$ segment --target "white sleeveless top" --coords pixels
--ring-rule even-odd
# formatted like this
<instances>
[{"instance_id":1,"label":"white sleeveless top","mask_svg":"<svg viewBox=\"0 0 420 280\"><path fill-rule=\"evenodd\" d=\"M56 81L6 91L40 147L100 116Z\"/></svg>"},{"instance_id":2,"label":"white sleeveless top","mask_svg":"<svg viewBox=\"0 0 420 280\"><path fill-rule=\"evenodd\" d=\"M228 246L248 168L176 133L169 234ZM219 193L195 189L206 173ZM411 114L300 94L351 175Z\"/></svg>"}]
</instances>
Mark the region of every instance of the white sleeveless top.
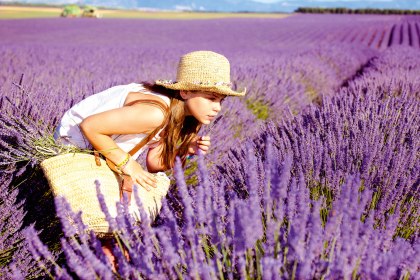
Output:
<instances>
[{"instance_id":1,"label":"white sleeveless top","mask_svg":"<svg viewBox=\"0 0 420 280\"><path fill-rule=\"evenodd\" d=\"M132 83L131 84L115 86L103 91L90 96L76 104L65 113L54 134L55 139L66 145L73 145L85 149L91 149L92 147L79 128L79 124L88 116L110 110L123 107L127 96L129 92L140 92L160 97L169 107L170 103L170 99L166 96L156 93L148 91L144 88L142 84ZM111 137L120 148L126 152L128 152L136 146L140 141L148 135L146 134L125 134L121 135L112 135ZM160 140L159 133L163 130L160 130L155 137L139 150L133 157L135 159L147 148L151 147Z\"/></svg>"}]
</instances>

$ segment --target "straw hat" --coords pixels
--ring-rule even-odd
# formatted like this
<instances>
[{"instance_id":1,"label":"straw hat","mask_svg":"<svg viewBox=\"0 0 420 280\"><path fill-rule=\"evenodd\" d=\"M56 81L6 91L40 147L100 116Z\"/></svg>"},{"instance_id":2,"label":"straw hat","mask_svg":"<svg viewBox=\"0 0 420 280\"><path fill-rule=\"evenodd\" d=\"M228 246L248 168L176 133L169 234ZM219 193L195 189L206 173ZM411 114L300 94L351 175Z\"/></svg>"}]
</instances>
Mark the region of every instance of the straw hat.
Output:
<instances>
[{"instance_id":1,"label":"straw hat","mask_svg":"<svg viewBox=\"0 0 420 280\"><path fill-rule=\"evenodd\" d=\"M237 92L231 89L230 72L230 65L228 59L222 55L211 51L195 51L184 55L181 57L178 65L176 81L168 80L156 80L155 83L167 88L177 90L196 90L209 91L225 95L240 96L245 95L246 89L240 92Z\"/></svg>"}]
</instances>

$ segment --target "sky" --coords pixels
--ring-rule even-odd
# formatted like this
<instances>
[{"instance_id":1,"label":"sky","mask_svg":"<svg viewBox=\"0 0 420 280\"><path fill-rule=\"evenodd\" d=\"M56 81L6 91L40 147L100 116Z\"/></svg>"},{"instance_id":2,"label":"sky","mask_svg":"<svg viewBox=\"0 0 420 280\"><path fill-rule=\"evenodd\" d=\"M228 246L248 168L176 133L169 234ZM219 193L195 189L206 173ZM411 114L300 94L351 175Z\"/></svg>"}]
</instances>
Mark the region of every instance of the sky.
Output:
<instances>
[{"instance_id":1,"label":"sky","mask_svg":"<svg viewBox=\"0 0 420 280\"><path fill-rule=\"evenodd\" d=\"M0 0L0 2L11 2L36 3L59 4L72 3L85 4L118 8L141 8L167 10L176 10L221 11L227 12L228 11L273 12L292 12L299 7L333 7L362 8L397 9L405 9L420 10L420 0L337 0L246 0Z\"/></svg>"}]
</instances>

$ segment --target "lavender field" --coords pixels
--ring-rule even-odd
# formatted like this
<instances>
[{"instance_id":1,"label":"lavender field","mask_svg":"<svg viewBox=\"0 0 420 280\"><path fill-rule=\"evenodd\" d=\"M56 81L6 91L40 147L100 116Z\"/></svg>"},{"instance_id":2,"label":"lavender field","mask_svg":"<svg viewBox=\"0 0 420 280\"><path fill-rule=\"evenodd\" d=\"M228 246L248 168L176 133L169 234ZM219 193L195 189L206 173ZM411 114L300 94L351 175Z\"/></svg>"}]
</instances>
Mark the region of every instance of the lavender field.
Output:
<instances>
[{"instance_id":1,"label":"lavender field","mask_svg":"<svg viewBox=\"0 0 420 280\"><path fill-rule=\"evenodd\" d=\"M420 16L326 15L294 15L284 19L146 20L106 20L74 19L2 20L0 26L0 279L383 279L420 279L419 201L420 163ZM212 136L211 153L190 161L184 174L178 165L173 185L159 216L150 226L145 215L138 227L126 213L126 205L119 205L120 215L109 221L119 240L113 251L118 259L118 269L115 273L102 252L98 239L92 234L84 233L80 215L74 213L75 226L67 221L68 205L61 199L54 199L39 166L43 154L38 144L47 142L63 113L85 97L115 85L159 79L174 79L179 55L195 50L210 50L222 53L230 60L236 88L248 87L244 98L228 98L223 105L222 116L202 131Z\"/></svg>"}]
</instances>

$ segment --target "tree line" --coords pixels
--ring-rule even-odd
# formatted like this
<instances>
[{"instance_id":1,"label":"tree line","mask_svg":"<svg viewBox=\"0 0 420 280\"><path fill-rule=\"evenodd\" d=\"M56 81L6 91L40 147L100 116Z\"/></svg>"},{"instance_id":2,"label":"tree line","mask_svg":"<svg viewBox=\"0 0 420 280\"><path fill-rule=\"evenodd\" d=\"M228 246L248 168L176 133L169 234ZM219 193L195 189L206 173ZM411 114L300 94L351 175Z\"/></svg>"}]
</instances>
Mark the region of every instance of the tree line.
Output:
<instances>
[{"instance_id":1,"label":"tree line","mask_svg":"<svg viewBox=\"0 0 420 280\"><path fill-rule=\"evenodd\" d=\"M409 15L420 15L420 10L413 10L391 9L376 9L372 8L356 9L345 8L341 7L335 8L329 8L309 7L300 7L294 11L297 13L321 13L344 14L383 14L388 15L392 14Z\"/></svg>"}]
</instances>

